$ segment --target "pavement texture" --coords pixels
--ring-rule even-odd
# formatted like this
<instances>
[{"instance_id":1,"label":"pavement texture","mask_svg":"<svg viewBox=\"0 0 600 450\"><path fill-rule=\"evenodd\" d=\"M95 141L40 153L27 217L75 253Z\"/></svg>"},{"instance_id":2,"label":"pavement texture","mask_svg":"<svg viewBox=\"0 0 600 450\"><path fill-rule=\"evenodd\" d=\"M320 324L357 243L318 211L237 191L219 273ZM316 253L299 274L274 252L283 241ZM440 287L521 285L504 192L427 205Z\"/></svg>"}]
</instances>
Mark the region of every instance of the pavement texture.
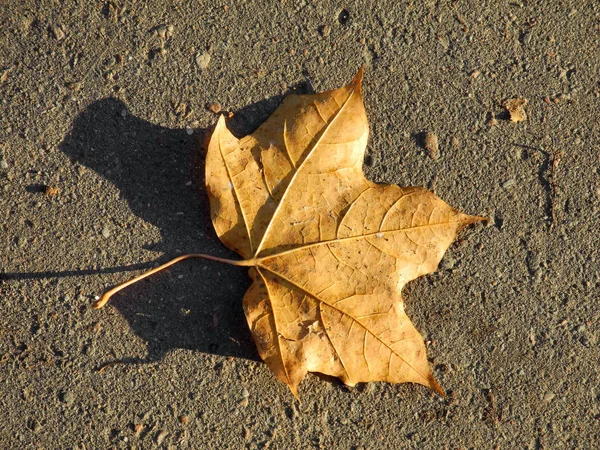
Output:
<instances>
[{"instance_id":1,"label":"pavement texture","mask_svg":"<svg viewBox=\"0 0 600 450\"><path fill-rule=\"evenodd\" d=\"M0 448L89 449L112 448L537 449L592 448L600 443L600 326L598 242L600 219L600 3L589 1L469 1L379 2L283 1L271 2L97 1L3 1L0 10L0 429ZM364 173L374 181L427 187L457 209L491 220L463 231L434 274L412 282L403 290L408 313L424 337L435 376L448 393L446 399L419 385L365 384L350 390L327 376L309 375L300 387L300 404L259 359L243 316L241 300L249 282L246 270L206 261L187 261L118 294L104 310L92 310L91 302L108 288L176 255L195 251L232 258L213 232L202 177L203 147L218 117L214 111L234 112L229 124L240 137L253 130L276 108L285 94L321 91L345 85L363 63L365 101L371 128ZM525 122L512 123L502 103L511 98L527 98ZM425 132L437 135L440 150L433 153L423 148Z\"/></svg>"}]
</instances>

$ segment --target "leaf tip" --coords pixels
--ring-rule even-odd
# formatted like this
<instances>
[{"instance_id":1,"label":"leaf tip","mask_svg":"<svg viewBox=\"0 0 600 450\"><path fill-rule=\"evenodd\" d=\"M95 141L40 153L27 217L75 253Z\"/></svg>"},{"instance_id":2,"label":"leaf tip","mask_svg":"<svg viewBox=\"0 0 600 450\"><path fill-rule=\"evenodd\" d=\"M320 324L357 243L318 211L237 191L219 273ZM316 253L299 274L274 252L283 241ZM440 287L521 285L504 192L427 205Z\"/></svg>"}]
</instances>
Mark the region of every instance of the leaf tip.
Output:
<instances>
[{"instance_id":1,"label":"leaf tip","mask_svg":"<svg viewBox=\"0 0 600 450\"><path fill-rule=\"evenodd\" d=\"M353 83L357 89L360 90L362 83L364 72L364 63L359 69L357 73L354 77L352 81L352 85Z\"/></svg>"},{"instance_id":2,"label":"leaf tip","mask_svg":"<svg viewBox=\"0 0 600 450\"><path fill-rule=\"evenodd\" d=\"M470 223L483 222L489 222L490 220L489 218L480 216L470 216Z\"/></svg>"},{"instance_id":3,"label":"leaf tip","mask_svg":"<svg viewBox=\"0 0 600 450\"><path fill-rule=\"evenodd\" d=\"M432 389L442 397L446 397L446 393L445 392L438 382L431 376L428 381L429 381L429 387Z\"/></svg>"},{"instance_id":4,"label":"leaf tip","mask_svg":"<svg viewBox=\"0 0 600 450\"><path fill-rule=\"evenodd\" d=\"M490 219L486 217L478 216L472 216L460 213L460 217L459 221L461 224L461 229L469 225L480 222L489 222Z\"/></svg>"},{"instance_id":5,"label":"leaf tip","mask_svg":"<svg viewBox=\"0 0 600 450\"><path fill-rule=\"evenodd\" d=\"M221 114L218 119L217 123L215 127L215 130L221 127L225 126L225 115L223 114Z\"/></svg>"},{"instance_id":6,"label":"leaf tip","mask_svg":"<svg viewBox=\"0 0 600 450\"><path fill-rule=\"evenodd\" d=\"M300 397L299 396L298 389L297 385L288 385L289 388L292 393L298 402L301 403Z\"/></svg>"},{"instance_id":7,"label":"leaf tip","mask_svg":"<svg viewBox=\"0 0 600 450\"><path fill-rule=\"evenodd\" d=\"M209 146L214 142L219 142L219 139L215 139L216 137L221 136L224 142L230 140L239 141L231 132L227 126L226 121L227 116L223 114L219 116L219 117L217 122L214 127L212 134L209 141Z\"/></svg>"}]
</instances>

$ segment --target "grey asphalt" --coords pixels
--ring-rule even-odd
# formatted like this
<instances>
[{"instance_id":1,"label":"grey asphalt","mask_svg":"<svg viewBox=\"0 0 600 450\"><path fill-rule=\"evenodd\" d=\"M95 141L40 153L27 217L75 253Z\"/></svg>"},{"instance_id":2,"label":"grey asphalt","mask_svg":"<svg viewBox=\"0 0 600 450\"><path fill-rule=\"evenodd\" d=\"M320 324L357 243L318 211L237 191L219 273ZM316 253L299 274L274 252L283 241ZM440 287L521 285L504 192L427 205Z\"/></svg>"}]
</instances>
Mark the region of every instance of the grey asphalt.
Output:
<instances>
[{"instance_id":1,"label":"grey asphalt","mask_svg":"<svg viewBox=\"0 0 600 450\"><path fill-rule=\"evenodd\" d=\"M298 1L258 2L108 1L104 2L3 1L0 15L0 447L20 449L180 448L469 449L585 449L600 446L599 264L596 257L600 211L600 4L590 1L364 2ZM253 130L275 109L285 94L323 91L346 84L363 64L365 102L371 129L364 173L373 181L426 187L463 212L492 219L462 232L434 274L410 283L404 291L408 314L424 336L434 374L448 394L446 399L419 385L374 383L349 389L333 379L311 374L300 386L301 404L260 362L242 313L241 299L250 282L244 269L201 260L185 262L118 294L104 310L92 310L91 303L108 288L176 255L195 251L234 258L214 236L202 183L203 147L218 116L207 107L218 102L239 137ZM527 99L527 121L510 123L502 102L519 97ZM439 158L433 159L423 145L426 131L439 137Z\"/></svg>"}]
</instances>

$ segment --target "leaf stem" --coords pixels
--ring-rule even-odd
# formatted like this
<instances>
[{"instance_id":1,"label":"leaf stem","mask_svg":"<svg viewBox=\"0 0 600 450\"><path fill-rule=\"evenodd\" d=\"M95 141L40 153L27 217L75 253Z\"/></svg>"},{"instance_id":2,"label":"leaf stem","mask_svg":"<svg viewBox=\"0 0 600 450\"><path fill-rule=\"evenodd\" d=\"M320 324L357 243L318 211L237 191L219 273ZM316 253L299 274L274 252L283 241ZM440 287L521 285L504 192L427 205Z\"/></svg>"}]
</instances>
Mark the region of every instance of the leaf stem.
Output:
<instances>
[{"instance_id":1,"label":"leaf stem","mask_svg":"<svg viewBox=\"0 0 600 450\"><path fill-rule=\"evenodd\" d=\"M141 274L134 278L111 289L103 294L101 298L96 301L92 304L93 308L98 309L102 308L110 299L114 294L127 287L168 267L186 259L195 258L200 258L224 263L237 266L254 266L257 262L253 259L236 261L205 254L195 253L180 256L157 267Z\"/></svg>"}]
</instances>

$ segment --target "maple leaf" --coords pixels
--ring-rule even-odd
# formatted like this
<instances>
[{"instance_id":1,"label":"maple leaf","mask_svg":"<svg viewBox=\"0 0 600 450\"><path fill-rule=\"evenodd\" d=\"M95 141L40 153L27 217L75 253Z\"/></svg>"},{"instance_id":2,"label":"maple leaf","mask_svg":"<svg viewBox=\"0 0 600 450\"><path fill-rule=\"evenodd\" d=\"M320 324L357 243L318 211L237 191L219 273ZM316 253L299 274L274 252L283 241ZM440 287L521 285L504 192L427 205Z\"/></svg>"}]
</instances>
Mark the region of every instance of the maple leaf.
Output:
<instances>
[{"instance_id":1,"label":"maple leaf","mask_svg":"<svg viewBox=\"0 0 600 450\"><path fill-rule=\"evenodd\" d=\"M353 386L358 382L383 381L392 383L413 382L428 386L443 395L443 390L432 376L423 339L405 313L401 290L407 282L434 271L460 229L485 218L469 216L457 211L425 189L373 183L364 177L362 167L368 134L368 124L361 91L362 68L352 82L345 87L317 94L288 96L277 110L251 135L238 139L227 129L223 115L218 122L209 143L206 159L206 181L213 225L222 242L243 257L244 261L233 261L199 254L182 256L108 292L94 306L101 307L115 291L187 257L203 257L250 268L249 273L253 281L243 300L244 312L261 357L279 379L288 385L298 399L298 386L308 372L318 372L340 378L346 385Z\"/></svg>"}]
</instances>

